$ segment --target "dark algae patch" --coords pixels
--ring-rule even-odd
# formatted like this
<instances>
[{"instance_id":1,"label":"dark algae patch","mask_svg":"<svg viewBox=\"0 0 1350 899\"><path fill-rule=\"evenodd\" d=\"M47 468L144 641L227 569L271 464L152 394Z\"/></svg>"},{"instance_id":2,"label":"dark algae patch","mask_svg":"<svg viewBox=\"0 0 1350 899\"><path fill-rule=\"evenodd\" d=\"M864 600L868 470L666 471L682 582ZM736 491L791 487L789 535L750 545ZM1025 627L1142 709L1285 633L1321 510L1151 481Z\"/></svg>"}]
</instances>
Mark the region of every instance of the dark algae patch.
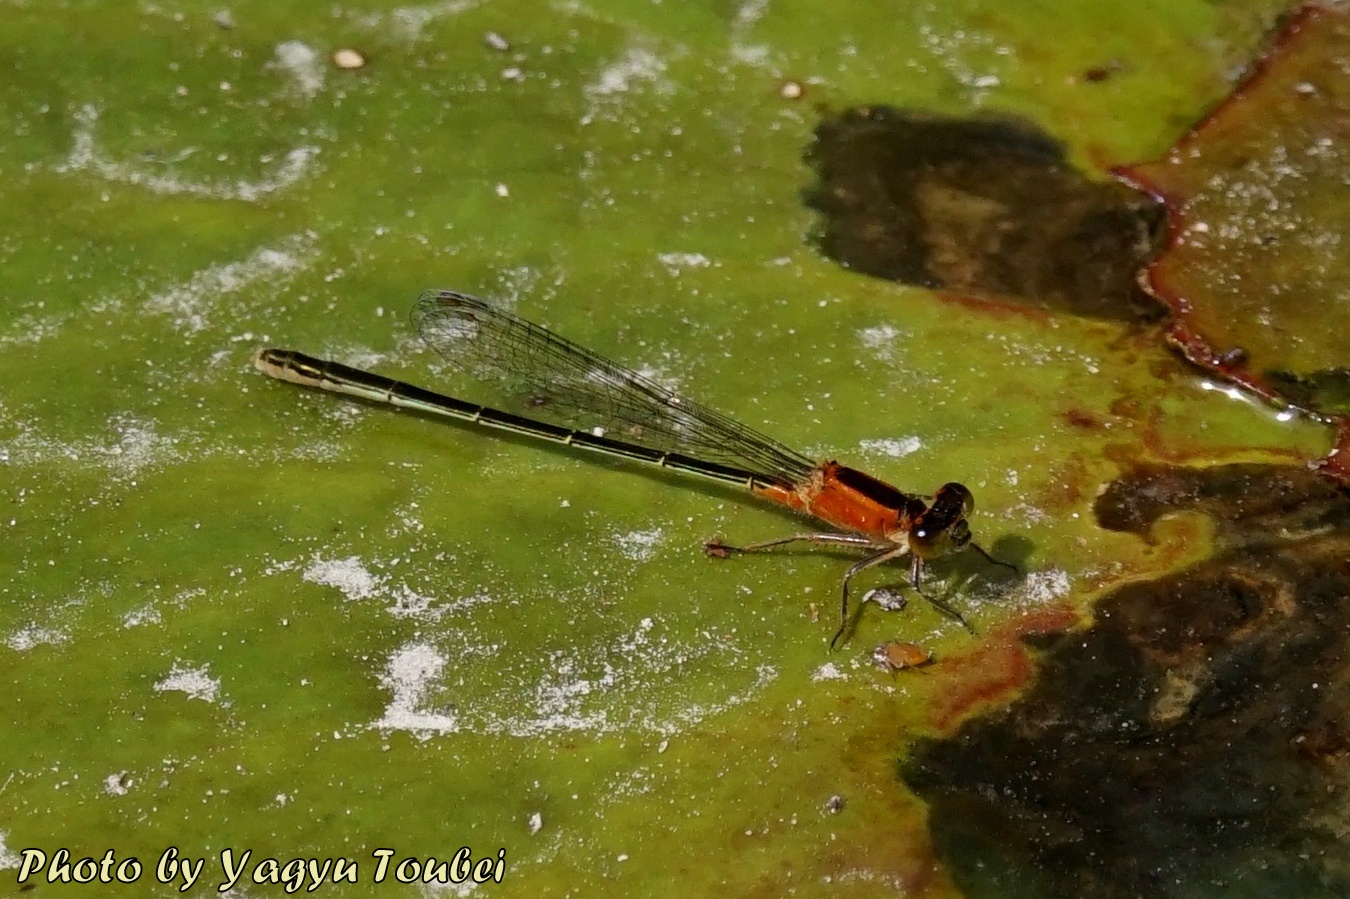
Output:
<instances>
[{"instance_id":1,"label":"dark algae patch","mask_svg":"<svg viewBox=\"0 0 1350 899\"><path fill-rule=\"evenodd\" d=\"M808 192L808 203L824 215L817 241L825 254L859 273L952 293L1109 320L1157 320L1164 309L1137 286L1136 274L1150 256L1159 209L1150 198L1112 183L1091 181L1069 165L1059 142L1031 124L1009 118L950 118L880 106L864 106L845 111L820 123L809 157L819 182Z\"/></svg>"},{"instance_id":2,"label":"dark algae patch","mask_svg":"<svg viewBox=\"0 0 1350 899\"><path fill-rule=\"evenodd\" d=\"M1350 497L1305 467L1245 464L1200 468L1138 466L1107 487L1095 505L1100 526L1149 538L1159 517L1180 512L1204 515L1213 523L1213 557L1170 575L1120 586L1100 601L1090 628L1037 638L1040 675L1023 698L1006 709L968 722L949 737L924 741L902 768L903 780L928 803L934 842L969 896L1014 896L1346 896L1350 888L1342 841L1349 823L1344 787L1350 756Z\"/></svg>"}]
</instances>

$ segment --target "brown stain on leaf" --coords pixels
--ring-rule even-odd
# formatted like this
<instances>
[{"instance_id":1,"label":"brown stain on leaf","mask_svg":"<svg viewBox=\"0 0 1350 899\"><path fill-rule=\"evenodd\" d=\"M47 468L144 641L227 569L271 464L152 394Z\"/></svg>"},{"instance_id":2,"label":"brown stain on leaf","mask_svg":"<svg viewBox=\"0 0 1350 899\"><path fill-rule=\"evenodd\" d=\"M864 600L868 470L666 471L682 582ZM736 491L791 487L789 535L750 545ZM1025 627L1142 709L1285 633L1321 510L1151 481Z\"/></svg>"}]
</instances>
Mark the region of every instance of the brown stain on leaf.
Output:
<instances>
[{"instance_id":1,"label":"brown stain on leaf","mask_svg":"<svg viewBox=\"0 0 1350 899\"><path fill-rule=\"evenodd\" d=\"M1034 672L1026 641L1030 637L1039 637L1064 631L1080 623L1081 617L1077 610L1064 606L1048 606L1011 619L986 634L977 649L944 660L942 668L942 689L937 691L930 708L930 719L937 732L946 733L979 710L1006 702L1027 685Z\"/></svg>"},{"instance_id":2,"label":"brown stain on leaf","mask_svg":"<svg viewBox=\"0 0 1350 899\"><path fill-rule=\"evenodd\" d=\"M1070 428L1091 432L1106 430L1111 420L1086 409L1076 408L1070 408L1061 413L1060 417Z\"/></svg>"},{"instance_id":3,"label":"brown stain on leaf","mask_svg":"<svg viewBox=\"0 0 1350 899\"><path fill-rule=\"evenodd\" d=\"M1099 602L1092 627L1043 639L1037 675L1013 704L964 721L948 737L924 742L903 766L905 780L929 805L934 841L968 896L1192 897L1197 894L1339 896L1350 894L1350 868L1338 846L1350 829L1350 742L1350 496L1303 466L1235 465L1185 469L1157 465L1136 467L1107 488L1096 504L1101 526L1142 535L1153 532L1163 516L1182 510L1212 519L1215 555L1171 575L1119 586ZM986 680L991 701L1027 679L1026 662L1011 655L1002 660L1010 684L1002 691ZM954 702L941 723L961 720L960 708L983 705L984 694L952 690L968 701Z\"/></svg>"}]
</instances>

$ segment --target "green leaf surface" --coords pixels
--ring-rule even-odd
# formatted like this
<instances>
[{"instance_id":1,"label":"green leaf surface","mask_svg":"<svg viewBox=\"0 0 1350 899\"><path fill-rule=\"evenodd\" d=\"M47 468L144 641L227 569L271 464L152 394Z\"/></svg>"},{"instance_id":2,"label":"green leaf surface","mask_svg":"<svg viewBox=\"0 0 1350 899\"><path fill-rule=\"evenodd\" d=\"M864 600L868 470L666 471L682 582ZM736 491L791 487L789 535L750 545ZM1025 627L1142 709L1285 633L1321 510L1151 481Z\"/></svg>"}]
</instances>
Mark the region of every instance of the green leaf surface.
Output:
<instances>
[{"instance_id":1,"label":"green leaf surface","mask_svg":"<svg viewBox=\"0 0 1350 899\"><path fill-rule=\"evenodd\" d=\"M1314 455L1326 436L1207 385L1148 337L1108 322L1004 314L848 272L811 248L805 154L821 110L877 102L954 114L991 109L1023 115L1067 141L1073 161L1095 169L1156 155L1223 94L1280 7L1196 2L913 5L445 2L416 5L34 3L0 3L0 199L0 497L0 715L7 724L0 774L0 877L17 877L23 849L141 861L140 895L179 894L155 876L165 850L206 861L191 895L212 895L225 879L221 851L250 852L242 895L282 895L283 887L249 882L262 859L345 858L359 863L359 883L325 886L325 895L422 895L422 885L374 884L377 848L420 859L506 854L500 895L954 895L952 880L934 857L921 804L897 782L895 760L909 744L1015 692L1031 675L1018 634L1074 620L1107 585L1173 568L1206 552L1206 536L1180 522L1157 544L1095 527L1091 503L1126 460L1245 461ZM406 308L428 286L485 295L817 457L840 459L917 494L959 479L976 493L975 539L1027 572L1012 584L965 557L935 566L930 586L974 620L974 638L921 602L893 616L868 607L850 644L830 654L839 579L850 560L819 551L716 561L700 551L704 539L762 540L805 526L748 496L314 394L261 378L248 361L260 344L287 345L435 387L438 367L407 327ZM918 642L937 656L922 672L878 672L869 653L889 638ZM368 65L341 71L329 55L356 47ZM46 870L29 878L45 896L89 889L46 882ZM904 579L895 568L870 572L865 587Z\"/></svg>"}]
</instances>

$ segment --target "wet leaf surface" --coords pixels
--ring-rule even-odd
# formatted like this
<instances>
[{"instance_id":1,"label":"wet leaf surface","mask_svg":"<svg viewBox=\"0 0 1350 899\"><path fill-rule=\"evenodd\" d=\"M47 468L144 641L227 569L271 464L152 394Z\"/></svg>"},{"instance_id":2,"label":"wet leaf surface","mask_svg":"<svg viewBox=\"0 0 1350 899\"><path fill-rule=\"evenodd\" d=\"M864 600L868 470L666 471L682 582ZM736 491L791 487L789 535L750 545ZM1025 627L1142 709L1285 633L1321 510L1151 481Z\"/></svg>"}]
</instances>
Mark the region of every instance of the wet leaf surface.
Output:
<instances>
[{"instance_id":1,"label":"wet leaf surface","mask_svg":"<svg viewBox=\"0 0 1350 899\"><path fill-rule=\"evenodd\" d=\"M1173 310L1169 339L1192 361L1259 394L1335 417L1346 445L1350 347L1350 257L1341 246L1350 224L1350 156L1346 152L1350 106L1350 16L1342 6L1310 2L1293 14L1241 86L1156 163L1120 168L1121 176L1158 196L1168 209L1169 245L1147 271L1149 288ZM1334 455L1326 465L1331 476L1346 479L1344 465Z\"/></svg>"},{"instance_id":2,"label":"wet leaf surface","mask_svg":"<svg viewBox=\"0 0 1350 899\"><path fill-rule=\"evenodd\" d=\"M325 896L424 895L422 885L372 882L378 847L416 858L507 853L502 896L706 894L953 897L960 892L922 801L895 780L896 758L912 740L1001 707L1036 681L1036 649L1083 621L1101 590L1199 563L1206 534L1164 514L1150 544L1097 526L1091 512L1101 486L1138 461L1195 464L1308 457L1322 433L1213 390L1121 318L1034 312L869 278L821 256L808 239L822 220L801 202L822 107L924 109L945 117L1002 109L1059 138L1076 170L1158 155L1175 130L1219 99L1279 5L1144 1L1126 16L1092 1L998 8L981 2L901 6L882 28L871 6L588 3L552 9L511 2L326 7L284 2L107 6L67 2L1 4L0 258L5 274L0 351L0 718L14 735L0 754L0 880L13 876L23 847L139 858L149 873L168 846L207 864L191 895L217 895L222 853L357 860L361 882L323 886ZM838 457L917 494L959 479L975 492L974 539L1020 571L1014 577L970 554L935 561L926 586L974 624L974 638L922 601L891 613L869 602L850 645L831 655L840 575L853 559L827 552L715 561L700 550L711 535L754 541L803 528L801 520L735 493L308 393L263 379L248 363L258 345L283 344L438 388L462 390L407 328L406 307L429 286L483 294L821 459ZM935 663L895 679L872 666L871 648L896 639L932 651ZM868 571L859 589L905 581L903 566ZM40 895L88 895L89 886L42 883ZM281 883L247 884L249 895L284 895ZM359 50L364 67L339 68L342 49Z\"/></svg>"}]
</instances>

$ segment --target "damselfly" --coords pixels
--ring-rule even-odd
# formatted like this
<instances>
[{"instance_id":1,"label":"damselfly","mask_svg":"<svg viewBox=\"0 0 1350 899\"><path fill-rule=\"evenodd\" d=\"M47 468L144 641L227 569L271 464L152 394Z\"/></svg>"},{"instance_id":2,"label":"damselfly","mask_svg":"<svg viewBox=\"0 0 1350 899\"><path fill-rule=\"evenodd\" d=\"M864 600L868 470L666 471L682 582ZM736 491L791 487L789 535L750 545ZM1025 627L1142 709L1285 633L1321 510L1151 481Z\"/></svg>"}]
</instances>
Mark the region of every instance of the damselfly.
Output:
<instances>
[{"instance_id":1,"label":"damselfly","mask_svg":"<svg viewBox=\"0 0 1350 899\"><path fill-rule=\"evenodd\" d=\"M942 612L971 629L954 608L920 589L925 561L971 546L993 564L1005 566L973 543L967 518L974 508L970 491L959 483L947 483L929 498L908 494L862 472L831 461L815 461L719 413L676 394L651 379L477 298L449 291L427 291L415 304L412 319L422 339L457 369L493 386L518 412L471 403L338 363L283 349L260 349L253 360L259 370L277 379L618 457L743 487L754 494L816 518L839 532L798 534L737 548L713 539L704 546L711 555L757 552L799 541L862 549L867 555L848 569L842 578L840 624L830 644L835 647L849 628L849 583L859 572L908 555L911 587Z\"/></svg>"}]
</instances>

